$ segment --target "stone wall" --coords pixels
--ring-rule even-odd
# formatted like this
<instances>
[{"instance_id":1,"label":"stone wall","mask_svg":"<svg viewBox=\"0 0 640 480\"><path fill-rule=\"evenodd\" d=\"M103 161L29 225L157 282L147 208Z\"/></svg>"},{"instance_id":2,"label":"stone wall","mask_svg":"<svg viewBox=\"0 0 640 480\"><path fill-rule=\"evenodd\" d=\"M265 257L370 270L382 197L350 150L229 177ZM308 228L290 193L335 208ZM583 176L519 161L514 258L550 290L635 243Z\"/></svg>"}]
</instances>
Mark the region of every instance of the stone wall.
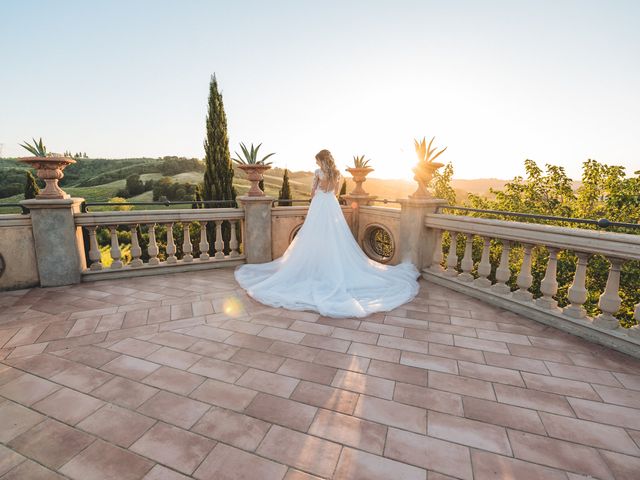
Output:
<instances>
[{"instance_id":1,"label":"stone wall","mask_svg":"<svg viewBox=\"0 0 640 480\"><path fill-rule=\"evenodd\" d=\"M308 206L294 206L290 207L272 207L272 253L273 259L281 257L288 247L292 239L293 233L301 226L305 219L308 210ZM348 224L351 228L352 211L350 207L342 207L343 213Z\"/></svg>"},{"instance_id":2,"label":"stone wall","mask_svg":"<svg viewBox=\"0 0 640 480\"><path fill-rule=\"evenodd\" d=\"M9 215L0 215L0 254L2 258L0 262L0 290L9 290L37 286L39 281L35 248L30 215Z\"/></svg>"}]
</instances>

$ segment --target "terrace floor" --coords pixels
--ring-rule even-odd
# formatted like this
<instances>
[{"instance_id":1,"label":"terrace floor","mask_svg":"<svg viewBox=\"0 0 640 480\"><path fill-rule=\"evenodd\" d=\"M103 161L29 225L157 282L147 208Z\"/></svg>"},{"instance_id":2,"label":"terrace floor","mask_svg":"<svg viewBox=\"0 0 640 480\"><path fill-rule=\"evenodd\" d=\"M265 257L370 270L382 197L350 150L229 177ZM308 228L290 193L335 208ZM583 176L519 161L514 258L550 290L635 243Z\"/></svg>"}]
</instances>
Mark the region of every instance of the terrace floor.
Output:
<instances>
[{"instance_id":1,"label":"terrace floor","mask_svg":"<svg viewBox=\"0 0 640 480\"><path fill-rule=\"evenodd\" d=\"M235 283L230 269L210 271L106 281L74 286L0 293L0 479L25 479L217 479L302 480L320 478L376 480L442 479L637 479L640 471L640 361L423 281L420 297L399 309L359 320L325 318L313 313L267 308L249 299Z\"/></svg>"}]
</instances>

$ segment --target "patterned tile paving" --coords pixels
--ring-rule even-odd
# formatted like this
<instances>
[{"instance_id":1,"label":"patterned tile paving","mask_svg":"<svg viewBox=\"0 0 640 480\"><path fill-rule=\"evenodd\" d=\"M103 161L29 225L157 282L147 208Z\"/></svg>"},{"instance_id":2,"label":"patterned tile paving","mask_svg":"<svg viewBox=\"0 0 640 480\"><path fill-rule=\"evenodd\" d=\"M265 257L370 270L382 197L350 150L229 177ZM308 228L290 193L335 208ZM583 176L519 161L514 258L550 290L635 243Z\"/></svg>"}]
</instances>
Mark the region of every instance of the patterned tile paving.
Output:
<instances>
[{"instance_id":1,"label":"patterned tile paving","mask_svg":"<svg viewBox=\"0 0 640 480\"><path fill-rule=\"evenodd\" d=\"M232 270L220 270L88 283L75 286L0 292L0 479L225 479L304 480L319 479L549 479L637 479L640 466L640 361L423 281L418 298L388 314L375 314L363 319L331 319L316 314L264 307L247 297L234 281Z\"/></svg>"}]
</instances>

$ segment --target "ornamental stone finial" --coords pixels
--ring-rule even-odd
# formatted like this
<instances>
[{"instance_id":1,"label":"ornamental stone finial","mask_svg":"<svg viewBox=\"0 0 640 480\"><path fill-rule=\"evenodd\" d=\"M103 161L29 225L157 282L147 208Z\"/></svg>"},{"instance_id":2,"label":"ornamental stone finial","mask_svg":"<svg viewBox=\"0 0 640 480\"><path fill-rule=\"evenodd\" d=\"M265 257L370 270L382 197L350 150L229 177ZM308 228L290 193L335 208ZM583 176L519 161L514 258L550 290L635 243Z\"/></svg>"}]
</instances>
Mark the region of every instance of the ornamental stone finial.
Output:
<instances>
[{"instance_id":1,"label":"ornamental stone finial","mask_svg":"<svg viewBox=\"0 0 640 480\"><path fill-rule=\"evenodd\" d=\"M414 140L415 148L418 159L418 164L412 170L414 173L414 179L418 184L418 189L409 197L414 199L429 198L433 197L427 189L437 169L441 168L444 164L433 161L439 156L446 151L447 147L436 153L437 147L431 147L435 138L434 136L427 146L425 137L423 137L422 141Z\"/></svg>"}]
</instances>

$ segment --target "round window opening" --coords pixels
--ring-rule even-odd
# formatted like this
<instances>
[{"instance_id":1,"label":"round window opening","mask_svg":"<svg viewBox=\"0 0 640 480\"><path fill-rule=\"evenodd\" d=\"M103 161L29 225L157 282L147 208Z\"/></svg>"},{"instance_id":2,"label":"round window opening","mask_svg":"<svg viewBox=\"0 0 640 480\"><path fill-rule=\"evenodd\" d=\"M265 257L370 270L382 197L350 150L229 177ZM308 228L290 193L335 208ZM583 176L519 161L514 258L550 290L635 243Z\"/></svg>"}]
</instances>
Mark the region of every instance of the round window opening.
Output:
<instances>
[{"instance_id":1,"label":"round window opening","mask_svg":"<svg viewBox=\"0 0 640 480\"><path fill-rule=\"evenodd\" d=\"M389 231L383 227L377 225L373 225L366 230L363 240L363 249L368 256L376 261L384 263L389 261L393 257L395 250L394 240Z\"/></svg>"}]
</instances>

